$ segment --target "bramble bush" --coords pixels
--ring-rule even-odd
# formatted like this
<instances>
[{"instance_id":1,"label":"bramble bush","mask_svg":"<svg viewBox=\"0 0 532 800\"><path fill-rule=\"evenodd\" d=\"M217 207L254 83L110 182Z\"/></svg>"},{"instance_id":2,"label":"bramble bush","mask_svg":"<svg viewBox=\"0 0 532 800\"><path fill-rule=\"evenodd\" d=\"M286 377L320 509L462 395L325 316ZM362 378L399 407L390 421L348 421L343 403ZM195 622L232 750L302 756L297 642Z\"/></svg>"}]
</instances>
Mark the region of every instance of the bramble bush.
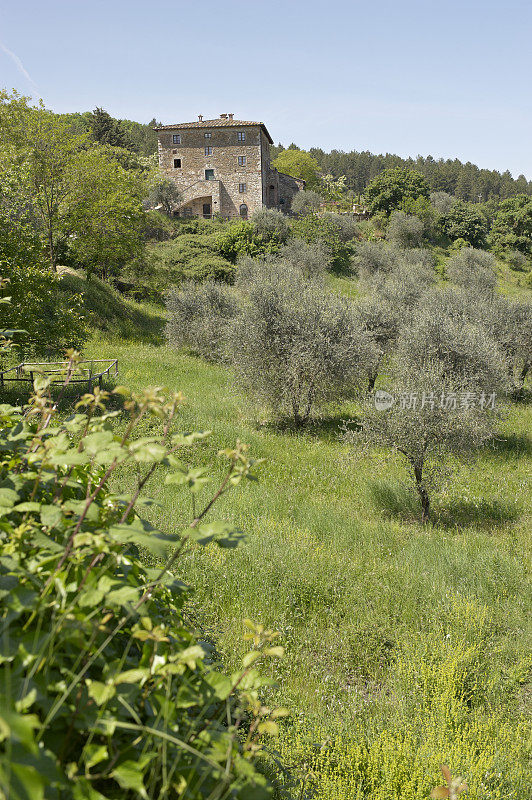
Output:
<instances>
[{"instance_id":1,"label":"bramble bush","mask_svg":"<svg viewBox=\"0 0 532 800\"><path fill-rule=\"evenodd\" d=\"M176 432L175 420L183 397L148 389L138 395L117 389L124 402L121 410L108 410L109 394L98 389L82 397L71 416L58 418L44 378L36 379L34 394L25 408L0 405L0 594L2 601L0 660L0 796L17 800L218 799L258 800L270 796L266 779L254 768L264 737L277 734L277 719L287 712L262 705L261 687L272 683L256 671L258 660L282 656L283 649L274 643L277 634L247 621L247 637L253 644L239 670L228 676L214 669L184 619L182 609L188 590L174 570L192 543L236 547L242 536L230 523L212 521L208 516L217 499L253 474L243 443L220 454L227 461L226 474L182 530L165 533L152 527L138 512L148 501L140 496L149 479L162 469L165 482L187 490L198 500L209 479L205 469L186 467L186 453L208 434ZM124 470L134 483L130 492L110 489ZM76 368L77 355L70 352L65 387ZM137 429L149 420L148 434L135 439ZM139 558L139 548L150 555L151 567ZM112 423L122 421L120 434Z\"/></svg>"}]
</instances>

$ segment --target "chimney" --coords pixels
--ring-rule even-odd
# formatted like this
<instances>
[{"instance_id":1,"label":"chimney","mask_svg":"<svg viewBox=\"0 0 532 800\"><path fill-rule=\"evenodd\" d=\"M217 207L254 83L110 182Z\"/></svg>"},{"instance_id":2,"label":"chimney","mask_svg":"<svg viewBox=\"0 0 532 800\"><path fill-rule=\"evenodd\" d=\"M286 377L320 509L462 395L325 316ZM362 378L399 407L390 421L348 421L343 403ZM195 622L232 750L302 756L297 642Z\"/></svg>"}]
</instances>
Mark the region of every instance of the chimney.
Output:
<instances>
[{"instance_id":1,"label":"chimney","mask_svg":"<svg viewBox=\"0 0 532 800\"><path fill-rule=\"evenodd\" d=\"M201 122L203 121L203 115L198 115L198 121Z\"/></svg>"},{"instance_id":2,"label":"chimney","mask_svg":"<svg viewBox=\"0 0 532 800\"><path fill-rule=\"evenodd\" d=\"M234 114L232 113L230 113L228 114L229 120L233 120Z\"/></svg>"},{"instance_id":3,"label":"chimney","mask_svg":"<svg viewBox=\"0 0 532 800\"><path fill-rule=\"evenodd\" d=\"M225 113L221 114L220 113L220 118L223 119L227 119L227 116L229 116Z\"/></svg>"}]
</instances>

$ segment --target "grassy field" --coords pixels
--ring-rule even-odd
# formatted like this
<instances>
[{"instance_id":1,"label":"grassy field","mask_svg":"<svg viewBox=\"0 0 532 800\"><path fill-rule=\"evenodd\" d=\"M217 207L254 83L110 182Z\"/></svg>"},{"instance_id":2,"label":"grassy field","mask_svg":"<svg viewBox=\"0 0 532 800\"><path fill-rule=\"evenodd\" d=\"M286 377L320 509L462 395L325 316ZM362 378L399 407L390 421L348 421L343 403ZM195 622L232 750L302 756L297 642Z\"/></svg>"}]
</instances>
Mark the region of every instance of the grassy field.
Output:
<instances>
[{"instance_id":1,"label":"grassy field","mask_svg":"<svg viewBox=\"0 0 532 800\"><path fill-rule=\"evenodd\" d=\"M383 451L364 455L339 438L340 423L357 411L353 404L330 409L330 415L303 433L275 424L234 388L229 370L177 352L162 343L158 312L128 305L128 313L140 315L143 342L112 335L112 325L90 342L86 355L119 358L120 382L134 388L157 385L183 391L189 402L182 412L182 428L214 430L196 458L203 463L215 462L218 449L240 439L248 443L253 457L265 459L257 482L238 489L218 507L217 514L235 520L248 536L236 551L192 548L181 563L183 577L196 589L188 610L202 634L214 641L221 659L229 669L244 651L242 618L249 617L280 630L287 655L276 667L276 702L289 706L292 715L274 746L287 772L275 770L279 797L327 800L384 800L424 798L439 781L440 761L467 779L470 799L529 798L531 773L529 768L532 652L530 573L532 406L523 404L510 407L497 441L466 463L457 463L434 500L435 520L429 527L416 522L417 505L407 485L403 463ZM180 526L191 513L178 489L155 482L148 489L161 505L152 510L155 521L168 530ZM332 289L352 292L354 288L340 285L348 279L338 279Z\"/></svg>"}]
</instances>

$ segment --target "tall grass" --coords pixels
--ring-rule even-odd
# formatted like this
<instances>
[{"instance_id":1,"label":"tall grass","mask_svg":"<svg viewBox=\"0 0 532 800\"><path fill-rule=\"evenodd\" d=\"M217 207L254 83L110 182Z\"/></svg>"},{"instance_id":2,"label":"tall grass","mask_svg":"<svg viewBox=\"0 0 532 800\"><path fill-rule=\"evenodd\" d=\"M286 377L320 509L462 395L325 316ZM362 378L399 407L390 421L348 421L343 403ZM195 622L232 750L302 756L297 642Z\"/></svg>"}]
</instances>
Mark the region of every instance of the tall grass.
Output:
<instances>
[{"instance_id":1,"label":"tall grass","mask_svg":"<svg viewBox=\"0 0 532 800\"><path fill-rule=\"evenodd\" d=\"M293 720L283 732L280 745L291 775L279 790L283 796L306 797L312 786L318 800L422 798L436 782L440 759L469 781L473 798L524 798L527 770L522 742L527 730L523 715L530 679L530 583L526 559L532 516L530 485L530 439L532 408L515 404L495 446L486 447L475 461L458 465L436 499L436 523L425 528L405 517L401 499L385 514L370 492L371 482L400 484L405 476L400 460L380 452L364 456L346 446L326 424L303 433L281 430L253 412L247 398L236 391L228 370L160 347L95 338L90 354L118 356L122 367L120 381L135 388L150 384L182 390L192 403L183 413L186 426L217 431L208 448L219 448L240 437L250 445L253 456L266 458L257 486L221 510L249 534L246 543L235 551L194 550L185 562L185 576L197 589L188 611L205 636L213 638L224 662L235 667L241 654L241 617L249 616L282 631L288 657L272 672L280 683L282 702L292 708ZM171 529L180 524L181 497L178 488L150 486L162 506L152 509L154 522ZM481 521L474 510L483 507ZM311 781L304 789L298 780Z\"/></svg>"}]
</instances>

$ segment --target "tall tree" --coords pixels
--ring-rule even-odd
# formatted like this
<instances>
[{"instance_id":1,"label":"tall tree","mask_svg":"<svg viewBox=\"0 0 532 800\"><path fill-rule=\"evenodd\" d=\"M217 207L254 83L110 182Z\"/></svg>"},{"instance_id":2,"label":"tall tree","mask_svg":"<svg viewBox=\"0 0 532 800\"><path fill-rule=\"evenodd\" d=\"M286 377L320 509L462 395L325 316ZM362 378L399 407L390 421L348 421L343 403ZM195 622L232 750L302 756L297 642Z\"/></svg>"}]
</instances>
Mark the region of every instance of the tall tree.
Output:
<instances>
[{"instance_id":1,"label":"tall tree","mask_svg":"<svg viewBox=\"0 0 532 800\"><path fill-rule=\"evenodd\" d=\"M121 122L115 119L106 111L100 107L96 107L93 111L91 117L91 122L92 136L98 143L131 149L132 145L131 141Z\"/></svg>"}]
</instances>

